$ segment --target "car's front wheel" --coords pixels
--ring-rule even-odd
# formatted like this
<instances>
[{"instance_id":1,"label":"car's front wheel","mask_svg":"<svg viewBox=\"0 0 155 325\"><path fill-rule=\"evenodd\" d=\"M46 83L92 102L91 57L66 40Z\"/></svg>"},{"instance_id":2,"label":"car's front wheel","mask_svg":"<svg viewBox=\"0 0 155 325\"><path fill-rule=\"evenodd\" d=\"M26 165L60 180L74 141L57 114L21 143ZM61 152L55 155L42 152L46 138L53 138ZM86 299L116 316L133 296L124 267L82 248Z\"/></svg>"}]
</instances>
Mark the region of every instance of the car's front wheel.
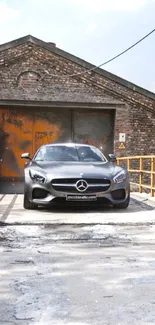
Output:
<instances>
[{"instance_id":1,"label":"car's front wheel","mask_svg":"<svg viewBox=\"0 0 155 325\"><path fill-rule=\"evenodd\" d=\"M24 200L23 205L24 209L27 209L32 210L37 209L37 205L33 203L30 202L27 195L27 194L26 190L24 193Z\"/></svg>"},{"instance_id":2,"label":"car's front wheel","mask_svg":"<svg viewBox=\"0 0 155 325\"><path fill-rule=\"evenodd\" d=\"M130 201L130 193L127 198L124 202L115 204L112 206L116 209L124 209L128 208Z\"/></svg>"}]
</instances>

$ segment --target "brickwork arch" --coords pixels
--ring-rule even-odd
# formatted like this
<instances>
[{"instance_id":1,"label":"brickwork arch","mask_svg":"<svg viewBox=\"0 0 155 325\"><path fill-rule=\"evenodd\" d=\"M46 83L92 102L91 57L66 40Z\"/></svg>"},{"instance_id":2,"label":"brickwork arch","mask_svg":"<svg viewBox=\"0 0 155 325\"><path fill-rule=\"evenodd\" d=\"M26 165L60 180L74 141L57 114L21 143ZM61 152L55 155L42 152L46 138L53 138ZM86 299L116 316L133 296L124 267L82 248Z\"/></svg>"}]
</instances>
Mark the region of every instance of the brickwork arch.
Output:
<instances>
[{"instance_id":1,"label":"brickwork arch","mask_svg":"<svg viewBox=\"0 0 155 325\"><path fill-rule=\"evenodd\" d=\"M32 88L30 89L34 88L37 88L40 80L41 79L41 75L38 73L34 71L30 70L25 70L27 71L24 71L18 75L17 80L17 86L25 89L26 88Z\"/></svg>"}]
</instances>

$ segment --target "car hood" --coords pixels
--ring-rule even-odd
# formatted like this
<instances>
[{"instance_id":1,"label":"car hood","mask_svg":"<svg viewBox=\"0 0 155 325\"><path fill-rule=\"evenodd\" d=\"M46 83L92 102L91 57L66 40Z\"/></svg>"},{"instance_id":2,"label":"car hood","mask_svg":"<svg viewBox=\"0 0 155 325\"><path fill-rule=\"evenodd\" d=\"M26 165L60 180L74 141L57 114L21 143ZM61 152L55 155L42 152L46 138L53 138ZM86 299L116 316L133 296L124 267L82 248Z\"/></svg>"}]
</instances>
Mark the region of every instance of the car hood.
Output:
<instances>
[{"instance_id":1,"label":"car hood","mask_svg":"<svg viewBox=\"0 0 155 325\"><path fill-rule=\"evenodd\" d=\"M105 177L110 178L110 177L115 175L122 170L122 168L111 162L101 163L102 162L97 163L77 162L45 162L39 161L41 162L32 162L29 166L30 170L32 168L41 172L42 171L43 172L51 178L59 178L64 177L69 178L84 177L82 178L91 177Z\"/></svg>"}]
</instances>

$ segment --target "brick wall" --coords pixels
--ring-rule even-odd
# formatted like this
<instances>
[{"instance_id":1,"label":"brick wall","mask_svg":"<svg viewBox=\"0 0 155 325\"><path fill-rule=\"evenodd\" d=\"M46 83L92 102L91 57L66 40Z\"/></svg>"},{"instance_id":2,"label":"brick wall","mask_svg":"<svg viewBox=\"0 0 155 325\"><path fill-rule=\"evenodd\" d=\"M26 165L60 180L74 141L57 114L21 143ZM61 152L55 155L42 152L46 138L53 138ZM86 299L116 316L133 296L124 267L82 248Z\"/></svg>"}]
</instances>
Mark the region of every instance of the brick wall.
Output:
<instances>
[{"instance_id":1,"label":"brick wall","mask_svg":"<svg viewBox=\"0 0 155 325\"><path fill-rule=\"evenodd\" d=\"M32 100L70 102L87 103L109 103L116 104L120 102L124 103L124 107L118 104L116 109L115 132L115 151L118 156L148 154L155 154L155 142L154 138L155 126L155 101L142 94L119 83L116 76L113 81L111 78L92 72L72 77L70 75L83 72L85 68L76 63L71 60L72 57L68 56L69 59L59 56L55 48L55 53L47 50L29 42L29 43L17 46L0 52L0 99L21 100ZM119 149L119 133L126 133L126 148L122 150Z\"/></svg>"}]
</instances>

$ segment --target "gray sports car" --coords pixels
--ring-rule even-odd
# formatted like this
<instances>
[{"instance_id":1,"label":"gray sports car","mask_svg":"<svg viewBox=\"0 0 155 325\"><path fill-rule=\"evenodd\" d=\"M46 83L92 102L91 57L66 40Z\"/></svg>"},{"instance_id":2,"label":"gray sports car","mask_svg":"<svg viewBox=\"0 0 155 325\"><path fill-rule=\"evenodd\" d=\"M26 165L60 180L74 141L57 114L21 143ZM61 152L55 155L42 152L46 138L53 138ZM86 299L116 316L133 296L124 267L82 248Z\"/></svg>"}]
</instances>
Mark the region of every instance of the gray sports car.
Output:
<instances>
[{"instance_id":1,"label":"gray sports car","mask_svg":"<svg viewBox=\"0 0 155 325\"><path fill-rule=\"evenodd\" d=\"M108 202L117 208L124 209L128 207L130 199L130 194L129 175L127 170L117 165L115 156L111 154L107 159L98 148L88 145L73 143L63 143L59 144L50 144L41 146L32 159L28 153L24 153L21 157L29 160L29 162L25 169L24 209L34 209L40 206L45 206L58 203L56 204L75 202L81 202L89 204L92 202L98 205Z\"/></svg>"}]
</instances>

